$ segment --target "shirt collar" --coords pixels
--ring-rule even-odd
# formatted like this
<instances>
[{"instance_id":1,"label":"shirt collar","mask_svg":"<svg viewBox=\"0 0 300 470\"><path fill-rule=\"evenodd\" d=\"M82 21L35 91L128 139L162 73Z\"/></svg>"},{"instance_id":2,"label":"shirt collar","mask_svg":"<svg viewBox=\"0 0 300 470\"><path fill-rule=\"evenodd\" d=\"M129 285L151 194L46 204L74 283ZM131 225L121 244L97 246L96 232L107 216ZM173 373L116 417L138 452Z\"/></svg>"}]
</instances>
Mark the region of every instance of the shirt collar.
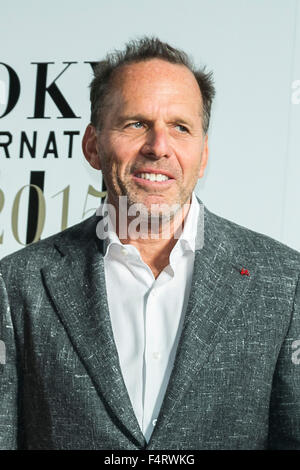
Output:
<instances>
[{"instance_id":1,"label":"shirt collar","mask_svg":"<svg viewBox=\"0 0 300 470\"><path fill-rule=\"evenodd\" d=\"M195 251L195 246L197 230L197 226L199 213L199 203L193 191L192 198L189 210L185 220L183 230L178 240L179 243L184 250L188 250ZM178 245L177 243L174 248Z\"/></svg>"}]
</instances>

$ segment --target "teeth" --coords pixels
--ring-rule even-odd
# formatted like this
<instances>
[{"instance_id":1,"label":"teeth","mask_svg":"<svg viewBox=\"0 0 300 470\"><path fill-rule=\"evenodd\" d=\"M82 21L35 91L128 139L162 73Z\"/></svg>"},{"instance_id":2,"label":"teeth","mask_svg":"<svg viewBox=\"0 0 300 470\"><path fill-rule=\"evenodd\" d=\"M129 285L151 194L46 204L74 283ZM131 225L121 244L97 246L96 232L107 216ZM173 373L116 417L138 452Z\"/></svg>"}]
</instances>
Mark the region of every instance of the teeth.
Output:
<instances>
[{"instance_id":1,"label":"teeth","mask_svg":"<svg viewBox=\"0 0 300 470\"><path fill-rule=\"evenodd\" d=\"M151 181L157 182L166 181L170 178L165 175L161 174L149 173L141 173L136 175L137 177Z\"/></svg>"}]
</instances>

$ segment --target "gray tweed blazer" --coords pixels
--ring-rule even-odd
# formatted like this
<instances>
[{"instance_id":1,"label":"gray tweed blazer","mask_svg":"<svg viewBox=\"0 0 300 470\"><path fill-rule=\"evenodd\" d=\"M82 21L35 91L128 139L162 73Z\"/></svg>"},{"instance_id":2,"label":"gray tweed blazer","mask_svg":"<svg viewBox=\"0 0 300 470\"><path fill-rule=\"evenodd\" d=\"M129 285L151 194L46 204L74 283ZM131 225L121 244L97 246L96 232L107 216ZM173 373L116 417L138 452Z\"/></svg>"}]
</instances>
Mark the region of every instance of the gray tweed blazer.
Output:
<instances>
[{"instance_id":1,"label":"gray tweed blazer","mask_svg":"<svg viewBox=\"0 0 300 470\"><path fill-rule=\"evenodd\" d=\"M0 291L0 337L2 348L2 360L0 366L0 449L147 449L300 449L300 254L276 241L226 220L204 208L205 229L204 246L196 251L191 292L174 366L154 432L147 445L137 422L122 376L112 330L107 302L103 260L103 244L96 236L96 225L99 219L96 215L58 234L38 242L4 258L1 262ZM240 274L243 268L249 270L250 276ZM3 345L7 351L5 361L3 357Z\"/></svg>"}]
</instances>

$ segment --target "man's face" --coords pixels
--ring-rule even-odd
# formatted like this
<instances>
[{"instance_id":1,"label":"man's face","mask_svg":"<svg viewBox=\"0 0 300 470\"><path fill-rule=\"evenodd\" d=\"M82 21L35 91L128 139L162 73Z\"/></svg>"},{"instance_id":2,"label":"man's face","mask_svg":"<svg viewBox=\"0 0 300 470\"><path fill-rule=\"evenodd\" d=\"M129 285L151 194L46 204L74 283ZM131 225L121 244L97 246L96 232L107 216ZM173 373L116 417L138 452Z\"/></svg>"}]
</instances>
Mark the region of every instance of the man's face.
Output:
<instances>
[{"instance_id":1,"label":"man's face","mask_svg":"<svg viewBox=\"0 0 300 470\"><path fill-rule=\"evenodd\" d=\"M124 66L116 75L113 81L113 90L109 99L109 105L97 142L97 148L104 179L107 187L109 201L117 206L118 196L128 196L128 204L141 203L149 210L152 204L182 205L188 202L199 177L203 175L208 155L207 140L203 133L202 124L202 100L199 87L192 73L185 67L157 59Z\"/></svg>"}]
</instances>

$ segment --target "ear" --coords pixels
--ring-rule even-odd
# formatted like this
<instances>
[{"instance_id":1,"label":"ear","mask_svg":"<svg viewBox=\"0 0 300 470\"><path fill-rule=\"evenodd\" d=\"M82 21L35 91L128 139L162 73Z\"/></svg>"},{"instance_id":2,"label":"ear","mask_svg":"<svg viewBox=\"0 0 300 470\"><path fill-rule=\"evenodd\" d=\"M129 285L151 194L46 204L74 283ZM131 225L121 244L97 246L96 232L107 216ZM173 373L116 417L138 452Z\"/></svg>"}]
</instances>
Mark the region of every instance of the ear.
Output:
<instances>
[{"instance_id":1,"label":"ear","mask_svg":"<svg viewBox=\"0 0 300 470\"><path fill-rule=\"evenodd\" d=\"M201 158L201 162L198 177L199 178L203 177L205 168L207 164L209 152L208 145L208 135L206 134L205 136L202 153Z\"/></svg>"},{"instance_id":2,"label":"ear","mask_svg":"<svg viewBox=\"0 0 300 470\"><path fill-rule=\"evenodd\" d=\"M86 159L92 167L98 170L101 170L101 166L100 161L98 150L98 144L97 135L95 127L89 124L86 129L82 141L82 149Z\"/></svg>"}]
</instances>

